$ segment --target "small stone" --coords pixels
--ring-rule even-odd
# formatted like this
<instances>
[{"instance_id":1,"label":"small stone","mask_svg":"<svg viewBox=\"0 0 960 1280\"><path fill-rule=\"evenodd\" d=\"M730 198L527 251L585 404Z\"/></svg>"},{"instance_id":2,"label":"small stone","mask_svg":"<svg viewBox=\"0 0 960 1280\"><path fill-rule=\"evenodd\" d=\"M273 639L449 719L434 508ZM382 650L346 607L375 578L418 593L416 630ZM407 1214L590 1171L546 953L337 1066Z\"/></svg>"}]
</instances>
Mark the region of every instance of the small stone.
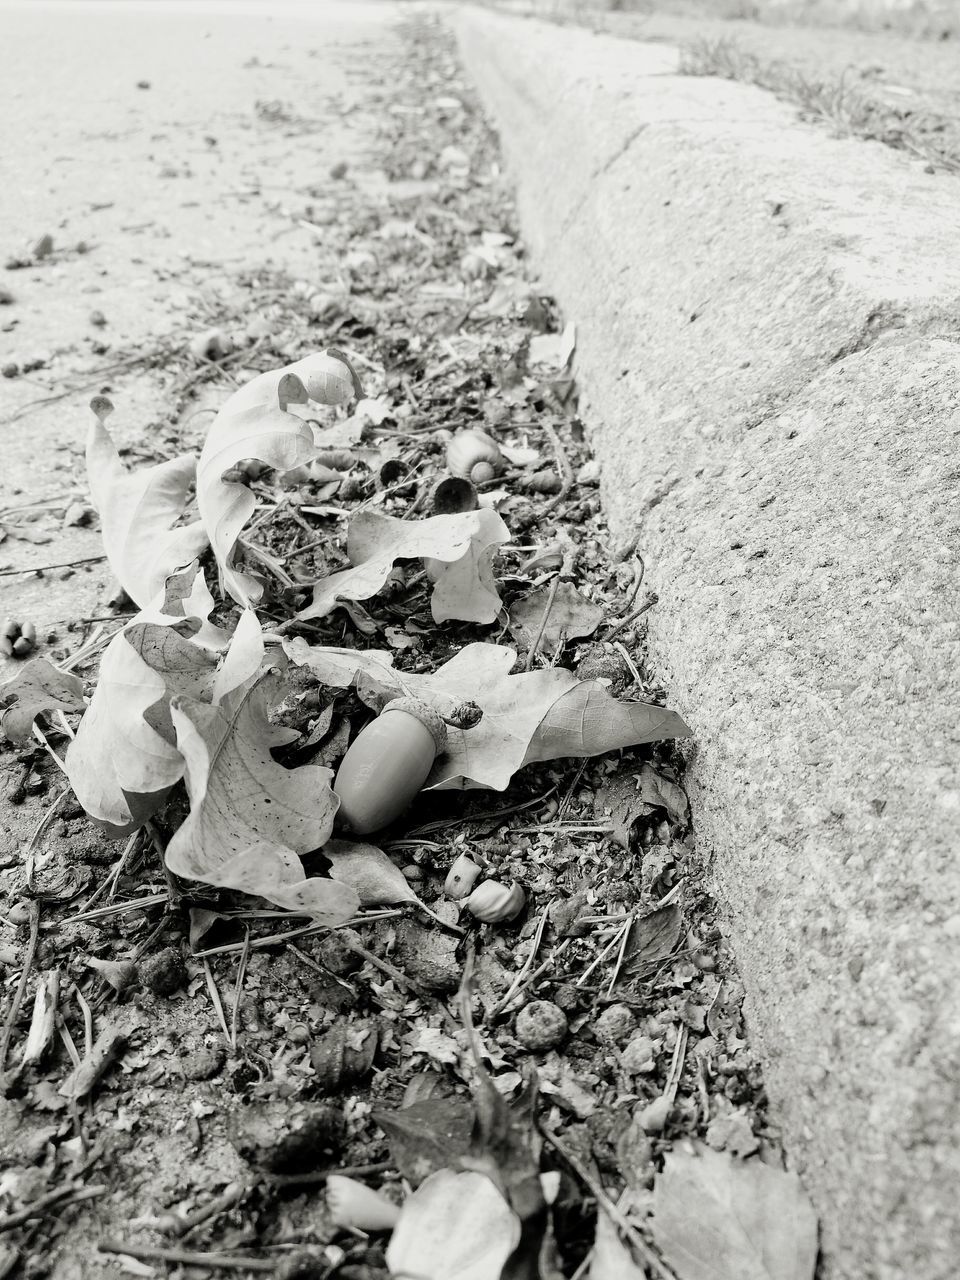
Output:
<instances>
[{"instance_id":1,"label":"small stone","mask_svg":"<svg viewBox=\"0 0 960 1280\"><path fill-rule=\"evenodd\" d=\"M606 651L601 644L589 645L576 667L576 675L581 680L605 679L610 681L610 692L615 696L621 694L632 681L633 677L625 660L617 650Z\"/></svg>"},{"instance_id":2,"label":"small stone","mask_svg":"<svg viewBox=\"0 0 960 1280\"><path fill-rule=\"evenodd\" d=\"M579 469L576 475L576 480L579 485L596 485L600 483L601 470L599 461L596 459L590 459Z\"/></svg>"},{"instance_id":3,"label":"small stone","mask_svg":"<svg viewBox=\"0 0 960 1280\"><path fill-rule=\"evenodd\" d=\"M330 168L329 175L332 179L337 180L343 179L346 175L348 171L348 165L346 161L341 161L336 163Z\"/></svg>"},{"instance_id":4,"label":"small stone","mask_svg":"<svg viewBox=\"0 0 960 1280\"><path fill-rule=\"evenodd\" d=\"M92 310L88 318L90 324L96 327L104 327L107 323L106 317L102 311L98 310Z\"/></svg>"},{"instance_id":5,"label":"small stone","mask_svg":"<svg viewBox=\"0 0 960 1280\"><path fill-rule=\"evenodd\" d=\"M523 1008L517 1016L515 1027L516 1037L524 1047L534 1052L543 1052L553 1048L563 1040L568 1030L568 1022L563 1010L551 1001L542 1000L532 1002Z\"/></svg>"},{"instance_id":6,"label":"small stone","mask_svg":"<svg viewBox=\"0 0 960 1280\"><path fill-rule=\"evenodd\" d=\"M360 968L363 962L362 958L351 949L351 944L361 942L355 930L345 929L333 932L327 936L317 949L317 960L331 973L338 976L347 976Z\"/></svg>"},{"instance_id":7,"label":"small stone","mask_svg":"<svg viewBox=\"0 0 960 1280\"><path fill-rule=\"evenodd\" d=\"M623 1044L635 1030L635 1019L632 1010L624 1004L614 1003L604 1009L597 1019L593 1029L597 1039L601 1042L613 1045Z\"/></svg>"},{"instance_id":8,"label":"small stone","mask_svg":"<svg viewBox=\"0 0 960 1280\"><path fill-rule=\"evenodd\" d=\"M697 968L704 972L713 972L717 966L716 958L712 952L704 951L696 951L692 958Z\"/></svg>"},{"instance_id":9,"label":"small stone","mask_svg":"<svg viewBox=\"0 0 960 1280\"><path fill-rule=\"evenodd\" d=\"M643 1035L637 1035L632 1038L624 1048L621 1054L621 1064L626 1072L632 1074L645 1074L654 1070L657 1047L656 1043L648 1037Z\"/></svg>"},{"instance_id":10,"label":"small stone","mask_svg":"<svg viewBox=\"0 0 960 1280\"><path fill-rule=\"evenodd\" d=\"M220 1072L225 1062L225 1050L220 1046L202 1046L181 1056L181 1068L185 1077L193 1081L201 1081L210 1079Z\"/></svg>"},{"instance_id":11,"label":"small stone","mask_svg":"<svg viewBox=\"0 0 960 1280\"><path fill-rule=\"evenodd\" d=\"M672 1108L671 1101L666 1095L662 1095L649 1104L640 1111L638 1118L640 1125L646 1134L661 1133L665 1127Z\"/></svg>"},{"instance_id":12,"label":"small stone","mask_svg":"<svg viewBox=\"0 0 960 1280\"><path fill-rule=\"evenodd\" d=\"M156 995L171 996L185 985L188 976L185 964L179 951L173 947L167 947L154 954L141 960L139 968L141 983Z\"/></svg>"},{"instance_id":13,"label":"small stone","mask_svg":"<svg viewBox=\"0 0 960 1280\"><path fill-rule=\"evenodd\" d=\"M13 362L5 362L0 368L0 375L8 379L12 379L17 377L19 372L19 367L17 363Z\"/></svg>"},{"instance_id":14,"label":"small stone","mask_svg":"<svg viewBox=\"0 0 960 1280\"><path fill-rule=\"evenodd\" d=\"M293 1024L287 1030L287 1037L292 1043L301 1045L309 1042L311 1038L311 1034L309 1028L304 1024Z\"/></svg>"},{"instance_id":15,"label":"small stone","mask_svg":"<svg viewBox=\"0 0 960 1280\"><path fill-rule=\"evenodd\" d=\"M80 502L72 502L66 508L63 519L63 527L81 527L89 524L94 513L91 508Z\"/></svg>"},{"instance_id":16,"label":"small stone","mask_svg":"<svg viewBox=\"0 0 960 1280\"><path fill-rule=\"evenodd\" d=\"M250 1164L278 1174L306 1173L328 1165L340 1154L346 1137L346 1124L341 1108L324 1104L271 1100L251 1104L230 1116L227 1123L228 1136L241 1157Z\"/></svg>"}]
</instances>

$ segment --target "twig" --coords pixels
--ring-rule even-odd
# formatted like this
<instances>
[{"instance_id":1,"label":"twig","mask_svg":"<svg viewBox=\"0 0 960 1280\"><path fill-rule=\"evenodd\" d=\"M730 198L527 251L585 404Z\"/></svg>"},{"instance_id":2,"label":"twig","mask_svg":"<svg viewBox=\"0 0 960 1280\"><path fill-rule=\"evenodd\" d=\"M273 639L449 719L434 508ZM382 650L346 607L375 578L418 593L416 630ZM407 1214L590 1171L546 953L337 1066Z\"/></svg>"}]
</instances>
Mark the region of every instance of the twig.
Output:
<instances>
[{"instance_id":1,"label":"twig","mask_svg":"<svg viewBox=\"0 0 960 1280\"><path fill-rule=\"evenodd\" d=\"M12 1032L22 1004L37 948L39 929L41 905L39 900L33 900L27 905L30 916L30 932L21 973L13 999L4 1025L0 1047L0 1075L5 1068Z\"/></svg>"},{"instance_id":2,"label":"twig","mask_svg":"<svg viewBox=\"0 0 960 1280\"><path fill-rule=\"evenodd\" d=\"M45 735L36 722L32 727L32 734L55 763L62 773L66 776L66 768L63 762L50 745Z\"/></svg>"},{"instance_id":3,"label":"twig","mask_svg":"<svg viewBox=\"0 0 960 1280\"><path fill-rule=\"evenodd\" d=\"M508 1004L515 994L524 984L524 979L531 968L541 942L548 918L549 904L542 912L536 928L526 960L505 994L497 1003L484 1020L488 1023L494 1017Z\"/></svg>"},{"instance_id":4,"label":"twig","mask_svg":"<svg viewBox=\"0 0 960 1280\"><path fill-rule=\"evenodd\" d=\"M57 796L40 821L29 839L25 852L25 877L27 888L31 893L35 893L34 874L34 865L36 848L41 838L53 819L59 807L70 792L70 787L66 786Z\"/></svg>"},{"instance_id":5,"label":"twig","mask_svg":"<svg viewBox=\"0 0 960 1280\"><path fill-rule=\"evenodd\" d=\"M102 882L83 906L84 911L89 910L97 900L109 890L108 896L112 897L118 880L140 836L139 829L130 836L118 861L106 879Z\"/></svg>"},{"instance_id":6,"label":"twig","mask_svg":"<svg viewBox=\"0 0 960 1280\"><path fill-rule=\"evenodd\" d=\"M221 1025L228 1046L232 1049L234 1046L219 991L208 959L204 958L203 962L206 981L209 993Z\"/></svg>"},{"instance_id":7,"label":"twig","mask_svg":"<svg viewBox=\"0 0 960 1280\"><path fill-rule=\"evenodd\" d=\"M242 1201L251 1189L247 1184L232 1181L223 1192L201 1208L188 1215L171 1215L171 1221L166 1229L172 1234L180 1236L185 1235L196 1227L227 1211Z\"/></svg>"},{"instance_id":8,"label":"twig","mask_svg":"<svg viewBox=\"0 0 960 1280\"><path fill-rule=\"evenodd\" d=\"M633 918L633 912L626 919L623 930L618 930L613 938L594 959L579 977L574 985L581 986L597 966L617 947L621 944L621 936L629 931Z\"/></svg>"},{"instance_id":9,"label":"twig","mask_svg":"<svg viewBox=\"0 0 960 1280\"><path fill-rule=\"evenodd\" d=\"M483 821L493 818L503 818L536 806L548 799L557 789L556 784L539 796L531 800L503 808L483 811L476 814L470 814L459 817L455 816L423 825L408 833L412 836L426 835L434 831L448 830L451 826L472 822Z\"/></svg>"},{"instance_id":10,"label":"twig","mask_svg":"<svg viewBox=\"0 0 960 1280\"><path fill-rule=\"evenodd\" d=\"M159 892L122 903L118 903L83 912L68 919L65 923L73 924L85 921L104 918L131 910L157 905L166 901L168 897L167 892Z\"/></svg>"},{"instance_id":11,"label":"twig","mask_svg":"<svg viewBox=\"0 0 960 1280\"><path fill-rule=\"evenodd\" d=\"M287 1175L273 1174L268 1175L271 1183L281 1186L313 1185L324 1180L331 1174L358 1178L386 1172L394 1168L393 1162L388 1160L369 1164L343 1167L337 1167L300 1174Z\"/></svg>"},{"instance_id":12,"label":"twig","mask_svg":"<svg viewBox=\"0 0 960 1280\"><path fill-rule=\"evenodd\" d=\"M250 928L246 925L243 949L239 958L232 1011L231 1015L229 1041L231 1050L236 1051L237 1041L237 1025L240 1002L250 950ZM210 964L205 959L205 965Z\"/></svg>"},{"instance_id":13,"label":"twig","mask_svg":"<svg viewBox=\"0 0 960 1280\"><path fill-rule=\"evenodd\" d=\"M560 584L561 576L558 572L553 579L538 630L528 652L523 671L530 672L535 656L539 649L556 597Z\"/></svg>"},{"instance_id":14,"label":"twig","mask_svg":"<svg viewBox=\"0 0 960 1280\"><path fill-rule=\"evenodd\" d=\"M590 1192L597 1204L635 1248L645 1264L663 1280L676 1280L676 1277L659 1256L627 1219L615 1203L607 1194L600 1183L580 1159L542 1120L538 1126L545 1139L563 1159L580 1179Z\"/></svg>"},{"instance_id":15,"label":"twig","mask_svg":"<svg viewBox=\"0 0 960 1280\"><path fill-rule=\"evenodd\" d=\"M41 573L60 568L70 568L89 563L101 562L107 559L106 555L102 554L70 561L28 567L19 569L15 568L0 570L0 576L13 576L21 574Z\"/></svg>"},{"instance_id":16,"label":"twig","mask_svg":"<svg viewBox=\"0 0 960 1280\"><path fill-rule=\"evenodd\" d=\"M549 437L554 450L557 466L561 481L561 487L559 491L541 510L541 518L549 514L567 497L574 482L574 473L563 444L558 433L551 423L544 421L543 428Z\"/></svg>"},{"instance_id":17,"label":"twig","mask_svg":"<svg viewBox=\"0 0 960 1280\"><path fill-rule=\"evenodd\" d=\"M622 940L621 944L607 990L607 995L611 996L621 969L626 952L635 917L631 911L626 926L622 931Z\"/></svg>"},{"instance_id":18,"label":"twig","mask_svg":"<svg viewBox=\"0 0 960 1280\"><path fill-rule=\"evenodd\" d=\"M99 1241L97 1247L99 1252L118 1254L145 1261L164 1261L214 1270L246 1270L267 1273L275 1273L275 1264L271 1261L217 1253L203 1253L175 1248L135 1245L108 1238Z\"/></svg>"},{"instance_id":19,"label":"twig","mask_svg":"<svg viewBox=\"0 0 960 1280\"><path fill-rule=\"evenodd\" d=\"M613 629L603 638L604 642L609 642L622 631L656 604L660 598L654 593L640 606L614 625Z\"/></svg>"},{"instance_id":20,"label":"twig","mask_svg":"<svg viewBox=\"0 0 960 1280\"><path fill-rule=\"evenodd\" d=\"M69 1199L87 1199L103 1193L106 1188L101 1186L85 1188L75 1183L52 1190L39 1197L29 1205L13 1213L0 1217L0 1233L12 1230L23 1225L33 1218L42 1215L45 1210L60 1202Z\"/></svg>"}]
</instances>

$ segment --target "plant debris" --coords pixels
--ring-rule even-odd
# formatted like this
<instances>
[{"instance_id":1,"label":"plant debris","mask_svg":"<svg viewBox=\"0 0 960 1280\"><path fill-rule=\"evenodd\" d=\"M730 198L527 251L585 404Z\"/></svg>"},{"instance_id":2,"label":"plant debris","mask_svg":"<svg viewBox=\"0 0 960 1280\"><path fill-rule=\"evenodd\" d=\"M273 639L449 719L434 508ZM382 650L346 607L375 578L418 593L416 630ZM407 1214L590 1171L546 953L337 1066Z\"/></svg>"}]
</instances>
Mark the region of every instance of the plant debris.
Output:
<instances>
[{"instance_id":1,"label":"plant debris","mask_svg":"<svg viewBox=\"0 0 960 1280\"><path fill-rule=\"evenodd\" d=\"M315 252L299 280L263 268L239 274L233 310L225 301L180 352L196 370L174 394L180 453L145 452L129 467L106 427L110 401L94 397L87 470L107 557L135 612L23 667L0 690L5 750L23 796L57 786L26 848L4 865L4 959L16 972L4 1030L6 1166L0 1193L19 1247L47 1263L94 1244L137 1275L166 1265L375 1279L390 1273L479 1280L702 1274L682 1223L698 1217L744 1268L773 1238L797 1249L790 1280L812 1275L817 1228L781 1158L742 1014L743 992L693 845L678 742L689 734L643 663L642 561L613 565L571 369L577 335L527 270L493 143L436 18L410 15L381 75L379 182L362 183L353 159L311 194ZM420 699L445 725L446 743L411 807L367 843L340 828L333 771L360 730L395 697ZM448 444L466 429L491 437L501 456L449 495ZM732 1167L768 1208L742 1234L710 1187ZM260 127L311 129L279 102L256 102ZM217 396L213 423L195 421L199 394ZM783 1212L791 1196L792 1236L767 1219Z\"/></svg>"}]
</instances>

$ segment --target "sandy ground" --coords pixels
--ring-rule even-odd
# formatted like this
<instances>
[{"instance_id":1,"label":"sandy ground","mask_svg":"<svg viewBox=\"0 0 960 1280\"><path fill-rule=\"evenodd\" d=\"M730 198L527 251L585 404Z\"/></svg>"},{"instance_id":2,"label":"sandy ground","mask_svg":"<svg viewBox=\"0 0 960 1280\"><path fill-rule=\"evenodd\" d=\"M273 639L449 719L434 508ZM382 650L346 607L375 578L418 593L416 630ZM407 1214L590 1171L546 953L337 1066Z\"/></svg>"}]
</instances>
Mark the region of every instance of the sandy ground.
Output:
<instances>
[{"instance_id":1,"label":"sandy ground","mask_svg":"<svg viewBox=\"0 0 960 1280\"><path fill-rule=\"evenodd\" d=\"M99 533L61 525L66 504L86 493L81 459L90 395L109 387L117 407L111 426L120 441L133 445L146 431L163 433L163 449L173 453L192 440L158 392L158 377L141 367L115 369L134 353L169 347L217 321L217 301L242 269L283 268L310 280L316 232L299 225L329 182L331 166L360 161L368 141L361 104L370 86L368 50L392 41L393 5L348 0L304 4L36 3L0 6L4 50L0 92L0 247L2 259L22 258L41 235L51 235L55 252L32 268L0 271L0 283L14 301L0 308L0 365L42 362L40 368L0 382L0 421L4 450L0 505L7 536L0 546L0 614L31 618L42 633L100 612L108 576L102 564L21 576L8 571L99 555ZM27 503L49 503L24 512Z\"/></svg>"}]
</instances>

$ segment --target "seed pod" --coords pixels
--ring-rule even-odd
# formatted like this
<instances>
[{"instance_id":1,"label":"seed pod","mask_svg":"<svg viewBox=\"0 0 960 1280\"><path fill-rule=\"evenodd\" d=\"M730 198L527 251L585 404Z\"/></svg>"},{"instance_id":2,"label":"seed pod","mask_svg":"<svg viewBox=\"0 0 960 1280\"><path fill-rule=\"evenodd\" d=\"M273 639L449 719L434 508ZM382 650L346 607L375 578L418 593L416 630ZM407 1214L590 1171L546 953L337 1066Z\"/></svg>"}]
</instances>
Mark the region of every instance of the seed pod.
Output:
<instances>
[{"instance_id":1,"label":"seed pod","mask_svg":"<svg viewBox=\"0 0 960 1280\"><path fill-rule=\"evenodd\" d=\"M528 491L543 494L554 494L560 492L562 486L560 478L552 468L546 468L535 473L526 480L525 487Z\"/></svg>"},{"instance_id":2,"label":"seed pod","mask_svg":"<svg viewBox=\"0 0 960 1280\"><path fill-rule=\"evenodd\" d=\"M371 1071L379 1039L379 1029L375 1023L368 1021L349 1023L338 1021L313 1044L309 1053L319 1092L326 1094L338 1092L349 1087L365 1077Z\"/></svg>"},{"instance_id":3,"label":"seed pod","mask_svg":"<svg viewBox=\"0 0 960 1280\"><path fill-rule=\"evenodd\" d=\"M446 456L448 468L454 476L469 479L475 484L492 479L505 468L505 460L495 440L480 429L473 428L457 432L448 444Z\"/></svg>"},{"instance_id":4,"label":"seed pod","mask_svg":"<svg viewBox=\"0 0 960 1280\"><path fill-rule=\"evenodd\" d=\"M466 854L460 854L450 868L444 886L444 892L447 897L457 900L467 897L473 889L481 873L481 868Z\"/></svg>"},{"instance_id":5,"label":"seed pod","mask_svg":"<svg viewBox=\"0 0 960 1280\"><path fill-rule=\"evenodd\" d=\"M27 622L22 625L20 629L20 635L32 644L36 642L36 630L35 625L31 622Z\"/></svg>"},{"instance_id":6,"label":"seed pod","mask_svg":"<svg viewBox=\"0 0 960 1280\"><path fill-rule=\"evenodd\" d=\"M331 347L310 360L309 371L303 379L303 384L310 399L319 404L336 405L345 403L355 395L359 398L363 394L358 378L347 357Z\"/></svg>"},{"instance_id":7,"label":"seed pod","mask_svg":"<svg viewBox=\"0 0 960 1280\"><path fill-rule=\"evenodd\" d=\"M380 1193L369 1188L357 1180L341 1175L328 1175L326 1181L327 1203L332 1223L338 1227L370 1232L392 1230L399 1217L400 1209Z\"/></svg>"},{"instance_id":8,"label":"seed pod","mask_svg":"<svg viewBox=\"0 0 960 1280\"><path fill-rule=\"evenodd\" d=\"M477 492L470 480L455 475L440 481L433 492L431 501L434 514L454 514L478 509L479 501Z\"/></svg>"},{"instance_id":9,"label":"seed pod","mask_svg":"<svg viewBox=\"0 0 960 1280\"><path fill-rule=\"evenodd\" d=\"M509 886L493 880L487 880L474 890L466 900L465 906L475 917L485 923L500 923L512 920L519 914L525 903L525 895L520 886L514 883Z\"/></svg>"},{"instance_id":10,"label":"seed pod","mask_svg":"<svg viewBox=\"0 0 960 1280\"><path fill-rule=\"evenodd\" d=\"M387 704L377 719L365 727L350 746L340 765L333 788L340 800L338 820L342 827L358 834L366 834L381 829L400 816L424 784L436 757L446 746L446 728L439 714L432 708L414 698L398 698Z\"/></svg>"},{"instance_id":11,"label":"seed pod","mask_svg":"<svg viewBox=\"0 0 960 1280\"><path fill-rule=\"evenodd\" d=\"M13 642L13 654L18 657L25 657L34 650L34 644L22 636Z\"/></svg>"},{"instance_id":12,"label":"seed pod","mask_svg":"<svg viewBox=\"0 0 960 1280\"><path fill-rule=\"evenodd\" d=\"M0 653L5 657L9 658L13 656L13 645L10 639L5 636L0 636Z\"/></svg>"},{"instance_id":13,"label":"seed pod","mask_svg":"<svg viewBox=\"0 0 960 1280\"><path fill-rule=\"evenodd\" d=\"M15 639L22 633L20 624L17 620L6 619L3 624L1 635L11 640Z\"/></svg>"}]
</instances>

